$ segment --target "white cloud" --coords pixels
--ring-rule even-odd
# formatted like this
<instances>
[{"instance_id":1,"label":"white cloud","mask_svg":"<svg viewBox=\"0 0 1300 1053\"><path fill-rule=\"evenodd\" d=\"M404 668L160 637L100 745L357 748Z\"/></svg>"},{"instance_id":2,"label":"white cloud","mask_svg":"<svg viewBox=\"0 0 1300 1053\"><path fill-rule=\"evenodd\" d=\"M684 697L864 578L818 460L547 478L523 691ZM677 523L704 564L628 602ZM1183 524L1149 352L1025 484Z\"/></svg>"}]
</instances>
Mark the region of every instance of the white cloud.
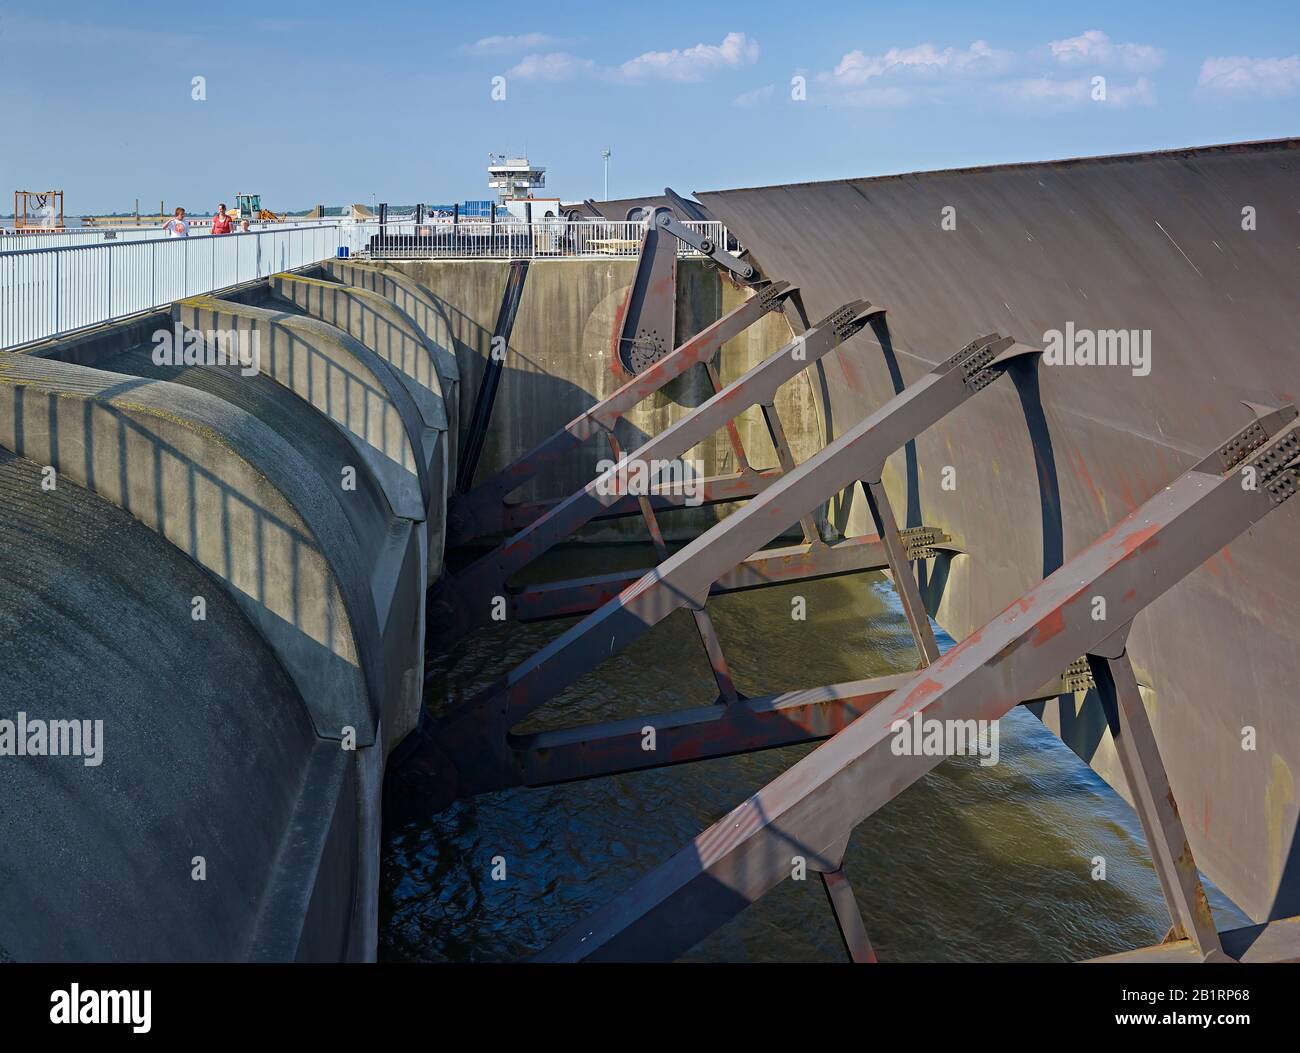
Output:
<instances>
[{"instance_id":1,"label":"white cloud","mask_svg":"<svg viewBox=\"0 0 1300 1053\"><path fill-rule=\"evenodd\" d=\"M732 107L747 108L757 106L767 101L774 96L775 86L770 84L754 90L740 94L732 100Z\"/></svg>"},{"instance_id":2,"label":"white cloud","mask_svg":"<svg viewBox=\"0 0 1300 1053\"><path fill-rule=\"evenodd\" d=\"M760 55L760 46L743 33L731 32L717 45L699 44L689 48L647 52L621 64L614 72L619 79L638 81L649 79L660 79L679 82L697 82L714 73L740 68L755 63Z\"/></svg>"},{"instance_id":3,"label":"white cloud","mask_svg":"<svg viewBox=\"0 0 1300 1053\"><path fill-rule=\"evenodd\" d=\"M1217 57L1206 59L1201 67L1198 84L1204 93L1235 98L1253 97L1264 98L1279 98L1291 95L1300 87L1300 54L1282 58Z\"/></svg>"},{"instance_id":4,"label":"white cloud","mask_svg":"<svg viewBox=\"0 0 1300 1053\"><path fill-rule=\"evenodd\" d=\"M1054 59L1064 65L1076 66L1087 65L1097 68L1118 68L1133 72L1150 72L1160 67L1164 60L1164 52L1155 46L1132 43L1115 43L1103 31L1092 29L1074 37L1050 42L1048 47Z\"/></svg>"},{"instance_id":5,"label":"white cloud","mask_svg":"<svg viewBox=\"0 0 1300 1053\"><path fill-rule=\"evenodd\" d=\"M516 65L509 70L506 75L528 80L537 80L557 82L571 79L576 76L593 70L596 66L591 60L563 52L527 55Z\"/></svg>"},{"instance_id":6,"label":"white cloud","mask_svg":"<svg viewBox=\"0 0 1300 1053\"><path fill-rule=\"evenodd\" d=\"M1009 67L1011 53L993 49L984 40L976 40L967 49L943 48L928 43L908 48L891 48L881 55L868 55L858 49L845 54L833 71L819 76L819 81L844 89L860 86L876 78L907 74L932 78L947 75L969 75L999 72Z\"/></svg>"},{"instance_id":7,"label":"white cloud","mask_svg":"<svg viewBox=\"0 0 1300 1053\"><path fill-rule=\"evenodd\" d=\"M1031 106L1069 106L1087 103L1121 108L1138 105L1154 105L1156 100L1154 86L1146 77L1140 77L1130 85L1107 81L1105 100L1094 100L1092 79L1088 77L1064 80L1047 77L1040 77L1007 82L999 86L999 91L1008 101Z\"/></svg>"},{"instance_id":8,"label":"white cloud","mask_svg":"<svg viewBox=\"0 0 1300 1053\"><path fill-rule=\"evenodd\" d=\"M561 39L540 33L531 33L518 35L498 35L485 37L461 47L462 52L479 55L500 55L547 48L553 48L563 43Z\"/></svg>"}]
</instances>

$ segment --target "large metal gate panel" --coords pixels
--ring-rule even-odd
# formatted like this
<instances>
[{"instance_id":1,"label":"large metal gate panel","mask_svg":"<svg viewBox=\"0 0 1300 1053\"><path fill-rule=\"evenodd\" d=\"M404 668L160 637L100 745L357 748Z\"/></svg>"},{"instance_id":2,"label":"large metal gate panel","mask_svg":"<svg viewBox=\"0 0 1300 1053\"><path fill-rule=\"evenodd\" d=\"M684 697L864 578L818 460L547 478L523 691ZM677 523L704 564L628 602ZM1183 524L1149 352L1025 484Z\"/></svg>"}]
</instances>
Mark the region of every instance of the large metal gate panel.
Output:
<instances>
[{"instance_id":1,"label":"large metal gate panel","mask_svg":"<svg viewBox=\"0 0 1300 1053\"><path fill-rule=\"evenodd\" d=\"M996 330L1041 347L1050 330L1081 329L1150 331L1150 375L1120 366L1042 366L1036 379L996 386L951 414L890 460L885 481L905 525L935 524L966 553L936 567L924 588L941 599L936 620L960 639L1141 504L1240 423L1239 401L1283 406L1300 394L1296 244L1300 242L1300 139L1240 146L699 194L765 270L798 283L813 315L863 294L891 306L883 340L869 334L824 361L826 424L832 439L932 367L946 333ZM1130 645L1198 864L1256 920L1300 913L1300 790L1300 722L1295 719L1294 656L1300 648L1300 562L1293 558L1300 506L1288 505L1210 558L1154 616L1138 617ZM1096 698L1064 697L1043 711L1049 726L1114 784L1123 785ZM869 521L861 500L843 514L860 531ZM1242 750L1243 728L1255 728L1257 750ZM954 468L956 489L944 489L944 467ZM1254 230L1242 223L1246 208L1254 209Z\"/></svg>"}]
</instances>

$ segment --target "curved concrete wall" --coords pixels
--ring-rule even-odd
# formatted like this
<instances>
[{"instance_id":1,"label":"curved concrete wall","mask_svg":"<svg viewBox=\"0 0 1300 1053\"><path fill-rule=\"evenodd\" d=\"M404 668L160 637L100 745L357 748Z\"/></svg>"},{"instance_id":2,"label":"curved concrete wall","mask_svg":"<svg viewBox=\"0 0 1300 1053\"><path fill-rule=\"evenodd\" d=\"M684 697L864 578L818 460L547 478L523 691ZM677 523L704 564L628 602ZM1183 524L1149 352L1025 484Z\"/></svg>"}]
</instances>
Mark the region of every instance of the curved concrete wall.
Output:
<instances>
[{"instance_id":1,"label":"curved concrete wall","mask_svg":"<svg viewBox=\"0 0 1300 1053\"><path fill-rule=\"evenodd\" d=\"M5 912L19 920L0 929L4 953L29 958L373 958L377 931L380 789L386 752L416 725L423 682L424 525L393 517L378 483L362 471L357 491L341 491L332 463L352 449L331 423L266 377L240 377L230 368L176 368L184 386L29 355L0 357L0 445L21 457L0 457L0 547L25 555L4 561L13 575L41 573L90 604L84 611L60 603L52 585L27 597L20 587L0 587L0 621L23 627L0 645L23 647L22 660L4 664L20 708L65 720L79 717L70 700L80 691L118 731L121 766L101 785L57 778L38 761L2 768L32 800L31 811L93 817L104 829L82 834L54 823L50 839L8 838L0 847L4 869L33 883L7 886L15 904L36 903L46 868L57 869L66 838L86 852L75 874L103 873L111 898L123 897L120 919L84 921L99 905L96 885L43 882L62 909L46 914ZM76 547L98 519L118 515L133 538L153 530L147 571L128 545L96 549L96 573L85 570L90 554ZM175 829L212 842L208 863L223 865L223 882L189 888L188 862L171 859ZM164 753L139 728L171 717L164 694L183 669L192 672ZM186 638L167 656L152 654L192 622L224 635L210 652ZM122 353L107 334L105 354L80 344L76 357L141 361L148 348ZM103 788L114 780L140 786L127 817ZM182 756L181 742L203 756L182 771L160 770L159 758ZM159 892L151 869L176 867L186 883ZM52 629L35 655L30 634L44 618L68 623ZM134 843L119 835L126 828L148 831ZM40 484L49 468L57 485L47 495ZM205 618L193 618L195 596L206 604ZM245 830L250 807L259 817L255 830ZM208 761L227 768L209 779ZM90 660L95 673L75 675Z\"/></svg>"},{"instance_id":2,"label":"curved concrete wall","mask_svg":"<svg viewBox=\"0 0 1300 1053\"><path fill-rule=\"evenodd\" d=\"M369 291L301 275L277 274L268 279L268 287L274 296L303 312L353 336L391 366L418 405L426 427L444 432L448 429L448 417L432 347L416 327L413 321L385 298Z\"/></svg>"},{"instance_id":3,"label":"curved concrete wall","mask_svg":"<svg viewBox=\"0 0 1300 1053\"><path fill-rule=\"evenodd\" d=\"M1300 320L1294 252L1300 237L1300 139L1222 148L704 193L700 199L739 236L769 276L797 282L813 315L859 295L889 307L885 339L866 332L826 360L826 430L837 435L975 336L994 330L1039 347L1050 329L1146 329L1151 335L1151 374L1110 366L1041 366L1036 380L992 385L891 460L886 483L909 523L943 527L965 550L927 588L939 621L960 640L1249 421L1241 400L1272 405L1294 402L1300 390L1300 360L1293 347ZM1300 648L1300 564L1292 557L1300 504L1292 501L1228 547L1137 620L1129 644L1196 859L1203 870L1255 919L1300 914L1300 726L1293 707ZM1096 700L1066 697L1043 713L1050 727L1124 793L1125 789ZM840 512L852 532L869 529L861 500ZM955 492L940 485L944 466L956 468ZM1242 750L1244 727L1256 729L1258 749Z\"/></svg>"},{"instance_id":4,"label":"curved concrete wall","mask_svg":"<svg viewBox=\"0 0 1300 1053\"><path fill-rule=\"evenodd\" d=\"M315 887L323 867L358 871L357 824L321 823L315 834L304 820L312 803L306 785L314 769L318 784L356 781L346 753L318 738L303 697L258 629L207 573L157 532L63 476L48 490L39 464L0 450L0 663L5 721L90 721L97 763L75 756L1 757L0 782L6 813L0 857L0 960L99 961L365 957L349 946L359 907L350 888L327 921L306 934L281 889ZM191 617L193 596L206 597L206 618ZM277 932L265 923L269 915L283 918Z\"/></svg>"},{"instance_id":5,"label":"curved concrete wall","mask_svg":"<svg viewBox=\"0 0 1300 1053\"><path fill-rule=\"evenodd\" d=\"M356 728L361 744L373 744L384 692L377 622L354 539L334 497L313 483L313 473L297 453L262 424L229 404L190 388L0 352L0 446L44 465L122 508L158 532L210 572L264 635L308 703L318 735L339 739L345 726Z\"/></svg>"},{"instance_id":6,"label":"curved concrete wall","mask_svg":"<svg viewBox=\"0 0 1300 1053\"><path fill-rule=\"evenodd\" d=\"M422 448L430 479L429 507L445 508L455 475L454 442L448 436L448 411L432 346L409 317L377 293L292 274L274 274L267 284L274 299L306 313L302 321L314 320L331 332L331 338L361 344L386 365L420 408ZM432 516L429 522L429 581L433 581L442 571L442 557L445 541L440 517Z\"/></svg>"},{"instance_id":7,"label":"curved concrete wall","mask_svg":"<svg viewBox=\"0 0 1300 1053\"><path fill-rule=\"evenodd\" d=\"M195 297L177 302L172 314L187 329L201 332L228 331L257 337L258 369L312 405L341 429L378 480L395 514L412 519L422 518L431 498L426 463L421 450L422 423L415 402L371 351L342 336L337 330L310 319L210 297Z\"/></svg>"},{"instance_id":8,"label":"curved concrete wall","mask_svg":"<svg viewBox=\"0 0 1300 1053\"><path fill-rule=\"evenodd\" d=\"M334 282L376 294L398 311L397 325L403 329L409 321L431 349L448 419L448 433L451 439L449 460L452 465L459 464L459 441L461 384L454 339L448 322L434 294L406 275L381 265L333 259L322 264L322 272ZM363 316L352 316L344 312L340 321L351 325L335 323L361 340L367 331Z\"/></svg>"},{"instance_id":9,"label":"curved concrete wall","mask_svg":"<svg viewBox=\"0 0 1300 1053\"><path fill-rule=\"evenodd\" d=\"M61 551L59 580L67 590L112 593L87 615L64 611L52 586L28 596L0 581L0 623L23 628L0 645L22 647L14 697L32 713L62 717L77 689L93 683L100 710L133 745L122 745L113 785L148 784L119 816L100 783L50 780L40 766L6 767L0 774L20 773L14 794L32 796L32 815L76 814L65 835L86 845L83 865L67 871L65 842L32 834L0 843L0 868L25 877L7 886L10 926L0 920L0 956L31 958L148 958L367 959L376 953L381 787L387 754L416 724L422 703L425 585L441 572L450 447L444 384L433 345L406 314L375 291L284 275L226 298L196 297L162 312L0 357L0 448L0 505L0 541ZM184 884L157 892L178 864L169 856L180 828L218 844L207 857L225 876L196 897L184 865ZM149 556L118 545L88 573L89 554L68 549L99 516L114 519ZM165 753L145 730L183 669L192 673ZM210 655L184 635L195 595L226 634ZM159 771L161 758L206 748L212 736L224 736L209 758L229 768L215 778L201 760L181 771ZM213 362L212 350L229 331L256 340L256 363ZM102 875L116 917L97 921L95 887L49 876ZM53 598L50 633L38 659L31 652L32 611ZM311 314L370 319L356 325L373 346ZM387 279L382 286L409 303L421 303L413 281ZM48 465L65 500L41 502L39 480ZM154 655L155 640L175 639L175 652ZM277 289L286 310L260 306ZM44 894L61 909L33 914ZM184 338L195 331L214 335L188 347ZM130 844L127 817L146 835ZM3 489L14 478L25 491L14 498ZM231 762L245 736L258 742ZM344 468L355 468L355 486L344 486ZM149 618L168 618L168 630L154 630ZM259 817L255 830L244 830L250 808Z\"/></svg>"},{"instance_id":10,"label":"curved concrete wall","mask_svg":"<svg viewBox=\"0 0 1300 1053\"><path fill-rule=\"evenodd\" d=\"M427 552L426 523L395 516L379 483L363 463L358 466L355 446L334 423L265 374L246 376L237 370L218 366L177 366L154 363L152 346L141 344L126 351L102 358L96 365L99 369L157 380L166 380L201 390L251 414L296 449L313 468L320 487L333 495L350 524L357 551L366 569L386 654L417 654L422 645ZM401 670L410 683L397 682L396 688L408 701L401 710L414 712L419 670L409 662ZM359 468L355 474L356 489L346 489L341 485L345 468ZM399 737L408 729L408 718L391 730Z\"/></svg>"}]
</instances>

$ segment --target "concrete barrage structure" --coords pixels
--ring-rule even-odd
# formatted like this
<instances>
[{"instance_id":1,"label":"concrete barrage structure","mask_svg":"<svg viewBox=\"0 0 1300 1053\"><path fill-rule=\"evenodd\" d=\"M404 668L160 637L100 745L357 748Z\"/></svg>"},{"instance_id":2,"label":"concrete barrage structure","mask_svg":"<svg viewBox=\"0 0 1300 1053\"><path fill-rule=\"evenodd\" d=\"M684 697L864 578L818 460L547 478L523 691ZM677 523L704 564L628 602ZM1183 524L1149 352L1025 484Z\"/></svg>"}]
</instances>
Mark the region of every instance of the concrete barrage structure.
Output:
<instances>
[{"instance_id":1,"label":"concrete barrage structure","mask_svg":"<svg viewBox=\"0 0 1300 1053\"><path fill-rule=\"evenodd\" d=\"M827 738L825 744L542 954L550 959L675 957L788 874L793 843L821 874L850 959L875 958L841 861L852 828L943 758L892 754L886 741L898 719L988 720L1024 703L1136 807L1171 911L1170 941L1140 954L1164 960L1297 957L1300 725L1290 704L1300 626L1292 546L1300 452L1294 404L1300 367L1278 335L1295 331L1296 140L1191 151L701 194L616 203L647 220L637 259L329 261L0 357L0 626L0 650L25 722L102 718L101 765L45 756L0 769L31 817L2 848L6 868L25 877L1 892L0 951L14 958L368 958L374 955L382 784L390 822L490 789L545 784ZM752 699L736 682L707 614L710 594L871 568L889 570L916 643L918 672ZM713 707L524 735L513 728L565 687L681 608L691 612L718 691ZM509 619L582 618L475 699L422 699L425 636L444 646L504 612ZM657 566L525 587L515 576L561 542L650 537ZM1198 866L1260 926L1218 934L1201 889ZM240 370L209 355L231 331L253 340ZM717 218L745 245L714 245L682 222ZM444 550L474 544L481 550L448 572ZM962 642L940 656L930 618ZM644 461L649 487L632 490L627 469Z\"/></svg>"}]
</instances>

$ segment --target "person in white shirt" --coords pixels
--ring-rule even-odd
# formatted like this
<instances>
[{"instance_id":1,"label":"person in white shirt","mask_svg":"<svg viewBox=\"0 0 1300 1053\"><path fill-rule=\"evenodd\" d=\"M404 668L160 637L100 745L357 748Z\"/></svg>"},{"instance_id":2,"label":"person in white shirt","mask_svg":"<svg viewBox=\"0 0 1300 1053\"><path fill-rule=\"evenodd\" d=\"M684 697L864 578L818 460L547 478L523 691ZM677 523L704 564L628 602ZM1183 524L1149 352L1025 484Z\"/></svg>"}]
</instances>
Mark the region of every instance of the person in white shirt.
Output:
<instances>
[{"instance_id":1,"label":"person in white shirt","mask_svg":"<svg viewBox=\"0 0 1300 1053\"><path fill-rule=\"evenodd\" d=\"M189 225L185 219L185 209L177 206L173 217L163 225L167 237L188 237Z\"/></svg>"}]
</instances>

